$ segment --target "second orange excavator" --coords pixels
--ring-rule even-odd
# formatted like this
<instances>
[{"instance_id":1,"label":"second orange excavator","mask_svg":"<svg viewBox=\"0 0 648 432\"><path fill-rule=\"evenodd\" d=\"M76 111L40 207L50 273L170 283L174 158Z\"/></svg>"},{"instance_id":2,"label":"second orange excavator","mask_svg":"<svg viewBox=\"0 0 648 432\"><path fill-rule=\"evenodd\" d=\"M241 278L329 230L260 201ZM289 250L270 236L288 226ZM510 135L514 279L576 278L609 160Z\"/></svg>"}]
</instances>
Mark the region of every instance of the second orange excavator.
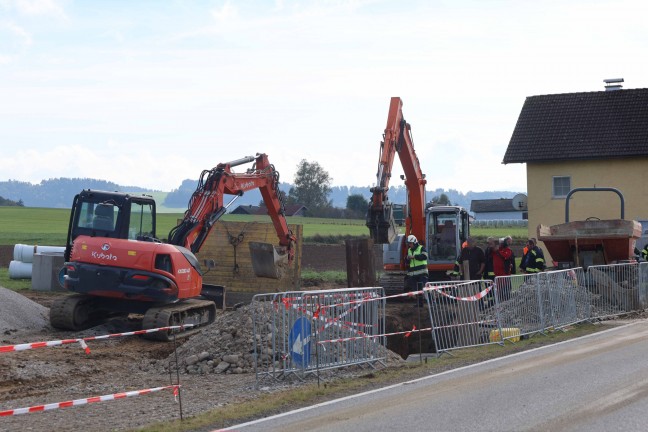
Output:
<instances>
[{"instance_id":1,"label":"second orange excavator","mask_svg":"<svg viewBox=\"0 0 648 432\"><path fill-rule=\"evenodd\" d=\"M379 284L389 293L403 292L404 286L404 279L407 269L405 259L407 246L405 240L411 233L428 248L428 270L431 281L447 279L446 272L453 269L455 261L461 250L461 246L469 234L469 214L464 208L457 206L439 206L432 203L426 203L426 194L425 187L427 183L414 148L410 124L405 121L402 110L402 100L398 97L391 97L387 123L380 147L376 186L371 188L372 195L367 214L366 221L371 237L376 244L383 244L383 260L384 270ZM394 214L394 205L389 199L388 195L393 163L397 153L404 171L403 179L407 190L407 202L404 208L405 222L405 234L398 234Z\"/></svg>"}]
</instances>

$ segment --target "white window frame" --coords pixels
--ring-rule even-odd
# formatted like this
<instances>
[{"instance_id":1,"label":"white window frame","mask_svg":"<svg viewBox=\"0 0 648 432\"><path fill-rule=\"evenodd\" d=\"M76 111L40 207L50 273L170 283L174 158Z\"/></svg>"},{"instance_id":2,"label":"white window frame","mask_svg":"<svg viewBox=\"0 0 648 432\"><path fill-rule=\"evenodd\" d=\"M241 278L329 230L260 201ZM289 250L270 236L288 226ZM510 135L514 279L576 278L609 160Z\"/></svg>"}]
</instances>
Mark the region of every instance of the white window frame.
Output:
<instances>
[{"instance_id":1,"label":"white window frame","mask_svg":"<svg viewBox=\"0 0 648 432\"><path fill-rule=\"evenodd\" d=\"M571 189L571 176L553 176L552 179L552 198L566 198L566 197ZM557 194L556 181L559 179L568 179L569 183L569 189L563 194Z\"/></svg>"}]
</instances>

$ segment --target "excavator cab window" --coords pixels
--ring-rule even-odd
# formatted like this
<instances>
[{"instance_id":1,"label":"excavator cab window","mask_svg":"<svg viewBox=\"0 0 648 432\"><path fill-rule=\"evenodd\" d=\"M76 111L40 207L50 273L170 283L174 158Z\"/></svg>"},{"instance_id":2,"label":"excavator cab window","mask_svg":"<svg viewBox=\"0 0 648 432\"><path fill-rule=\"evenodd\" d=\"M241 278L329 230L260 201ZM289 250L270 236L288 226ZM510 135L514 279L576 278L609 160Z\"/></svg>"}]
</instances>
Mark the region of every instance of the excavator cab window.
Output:
<instances>
[{"instance_id":1,"label":"excavator cab window","mask_svg":"<svg viewBox=\"0 0 648 432\"><path fill-rule=\"evenodd\" d=\"M131 239L143 240L154 239L155 237L154 209L152 204L148 203L131 202L130 217L128 232L128 238Z\"/></svg>"},{"instance_id":2,"label":"excavator cab window","mask_svg":"<svg viewBox=\"0 0 648 432\"><path fill-rule=\"evenodd\" d=\"M77 227L89 229L96 231L114 231L119 209L118 207L107 203L102 203L82 202L80 206Z\"/></svg>"},{"instance_id":3,"label":"excavator cab window","mask_svg":"<svg viewBox=\"0 0 648 432\"><path fill-rule=\"evenodd\" d=\"M462 223L458 220L458 215L454 212L440 212L436 213L430 213L428 221L428 253L430 261L445 262L452 262L456 259L458 252L457 242L461 235L458 231L463 231L464 227Z\"/></svg>"}]
</instances>

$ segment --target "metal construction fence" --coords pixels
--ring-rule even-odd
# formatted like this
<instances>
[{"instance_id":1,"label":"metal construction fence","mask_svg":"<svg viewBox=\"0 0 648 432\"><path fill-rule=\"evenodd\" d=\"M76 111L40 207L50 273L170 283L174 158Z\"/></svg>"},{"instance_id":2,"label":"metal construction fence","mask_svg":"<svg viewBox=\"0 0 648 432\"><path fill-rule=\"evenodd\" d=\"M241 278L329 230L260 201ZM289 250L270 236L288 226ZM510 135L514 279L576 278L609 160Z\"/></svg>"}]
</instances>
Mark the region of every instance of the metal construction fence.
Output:
<instances>
[{"instance_id":1,"label":"metal construction fence","mask_svg":"<svg viewBox=\"0 0 648 432\"><path fill-rule=\"evenodd\" d=\"M616 316L645 309L648 302L648 262L587 267L587 271L580 268L498 277L493 281L460 281L428 283L424 290L429 307L432 334L437 354L449 350L493 343L515 342L526 335L546 332L551 329L560 329L580 322Z\"/></svg>"},{"instance_id":2,"label":"metal construction fence","mask_svg":"<svg viewBox=\"0 0 648 432\"><path fill-rule=\"evenodd\" d=\"M366 365L372 367L385 360L387 353L385 346L385 296L382 288L372 287L314 291L302 291L255 295L252 301L254 332L254 352L257 383L266 378L281 379L291 376L303 379L308 375L318 376L324 370L354 365Z\"/></svg>"},{"instance_id":3,"label":"metal construction fence","mask_svg":"<svg viewBox=\"0 0 648 432\"><path fill-rule=\"evenodd\" d=\"M493 280L431 282L420 291L388 297L424 297L429 321L409 330L390 333L386 326L385 313L387 297L381 287L289 292L255 295L252 302L254 330L254 353L257 384L264 379L278 380L293 377L303 380L308 376L320 377L322 371L354 365L373 367L387 362L386 336L407 336L416 332L431 332L433 351L439 354L461 348L518 341L523 337L560 329L580 322L606 318L644 309L648 302L648 262L588 267L587 271L580 268L498 277Z\"/></svg>"}]
</instances>

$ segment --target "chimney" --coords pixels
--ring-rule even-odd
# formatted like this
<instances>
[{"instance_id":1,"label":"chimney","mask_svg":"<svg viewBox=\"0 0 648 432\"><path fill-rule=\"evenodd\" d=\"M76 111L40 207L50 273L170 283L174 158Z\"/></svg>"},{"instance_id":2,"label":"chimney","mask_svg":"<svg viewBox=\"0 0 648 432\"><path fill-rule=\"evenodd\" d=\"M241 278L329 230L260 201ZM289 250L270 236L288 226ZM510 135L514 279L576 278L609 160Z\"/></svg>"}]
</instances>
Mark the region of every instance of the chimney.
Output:
<instances>
[{"instance_id":1,"label":"chimney","mask_svg":"<svg viewBox=\"0 0 648 432\"><path fill-rule=\"evenodd\" d=\"M612 91L621 90L623 86L619 83L621 83L625 82L623 78L615 78L611 79L605 79L603 80L605 84L605 91Z\"/></svg>"}]
</instances>

